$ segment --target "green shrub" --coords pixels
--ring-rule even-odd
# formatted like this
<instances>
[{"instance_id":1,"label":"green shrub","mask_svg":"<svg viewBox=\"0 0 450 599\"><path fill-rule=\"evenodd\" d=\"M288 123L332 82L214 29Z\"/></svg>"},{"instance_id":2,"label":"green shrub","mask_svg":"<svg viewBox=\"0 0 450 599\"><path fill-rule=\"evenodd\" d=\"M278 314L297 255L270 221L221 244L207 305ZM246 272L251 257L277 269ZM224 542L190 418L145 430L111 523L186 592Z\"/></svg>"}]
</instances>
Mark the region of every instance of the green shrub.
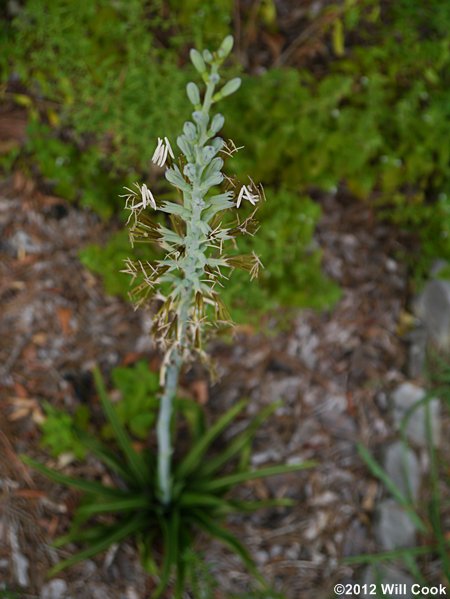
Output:
<instances>
[{"instance_id":1,"label":"green shrub","mask_svg":"<svg viewBox=\"0 0 450 599\"><path fill-rule=\"evenodd\" d=\"M130 431L134 438L144 439L153 425L158 407L159 376L156 372L149 370L148 364L142 359L130 367L117 367L112 370L111 377L115 391L120 393L120 398L114 405L115 414L123 427ZM84 459L86 451L82 436L88 432L92 414L91 410L85 405L78 406L73 415L64 410L58 409L46 402L44 406L46 417L41 426L42 434L41 441L42 445L48 448L52 456L57 457L64 453L73 453L77 459ZM101 437L106 440L111 438L113 434L110 426L106 425L101 431Z\"/></svg>"},{"instance_id":2,"label":"green shrub","mask_svg":"<svg viewBox=\"0 0 450 599\"><path fill-rule=\"evenodd\" d=\"M115 388L121 392L121 399L115 406L116 413L122 425L126 426L135 437L144 439L155 422L156 413L159 403L157 396L159 389L159 374L148 369L148 364L144 361L138 361L132 368L122 367L115 368L112 373L112 380Z\"/></svg>"},{"instance_id":3,"label":"green shrub","mask_svg":"<svg viewBox=\"0 0 450 599\"><path fill-rule=\"evenodd\" d=\"M242 93L231 100L229 133L238 145L244 144L250 149L236 159L236 169L242 176L253 165L253 171L264 183L297 185L300 190L307 190L312 186L326 191L344 184L354 195L380 208L379 214L392 220L400 226L417 232L421 241L421 256L412 260L419 275L435 256L449 258L448 219L450 184L450 94L449 90L450 42L450 5L435 0L425 6L414 0L410 2L398 2L382 8L383 19L376 18L364 29L360 22L359 37L342 57L329 64L329 71L319 78L306 71L289 68L270 70L259 77L250 77L245 80ZM350 2L347 15L354 15L356 7ZM370 1L369 7L372 12L378 3ZM356 23L363 18L359 13Z\"/></svg>"},{"instance_id":4,"label":"green shrub","mask_svg":"<svg viewBox=\"0 0 450 599\"><path fill-rule=\"evenodd\" d=\"M241 93L232 99L226 127L227 136L249 149L236 155L233 168L244 180L250 171L264 184L270 200L265 210L258 250L263 257L272 253L265 227L267 222L278 244L275 261L262 259L266 266L261 288L239 296L249 296L248 313L283 304L330 306L337 297L336 289L321 275L319 252L305 258L311 237L298 235L295 252L306 260L294 273L280 257L283 246L292 248L293 228L291 221L294 202L288 198L287 189L303 198L314 188L327 191L345 185L354 195L379 207L379 214L416 233L421 241L421 254L411 260L419 277L435 256L450 258L448 219L450 188L450 79L450 6L439 1L403 0L385 5L376 0L347 3L333 22L330 57L324 70L271 69L259 76L246 76ZM117 174L134 181L136 172L148 173L151 151L147 141L164 133L172 140L186 115L182 88L193 72L185 63L185 44L193 39L200 45L222 36L231 23L232 2L221 3L172 0L164 20L160 1L133 0L126 3L99 0L79 6L68 0L46 3L28 0L9 29L4 25L2 34L4 79L13 71L32 94L33 111L40 121L30 123L27 156L58 193L107 215L117 210ZM121 291L124 287L110 274L107 288ZM244 309L241 304L234 316L241 321Z\"/></svg>"},{"instance_id":5,"label":"green shrub","mask_svg":"<svg viewBox=\"0 0 450 599\"><path fill-rule=\"evenodd\" d=\"M79 406L73 416L67 412L56 408L45 401L44 406L46 417L41 426L42 433L41 444L49 449L52 456L57 457L65 453L71 453L78 459L83 459L86 455L86 449L79 435L78 431L87 429L89 418L89 409L85 406Z\"/></svg>"}]
</instances>

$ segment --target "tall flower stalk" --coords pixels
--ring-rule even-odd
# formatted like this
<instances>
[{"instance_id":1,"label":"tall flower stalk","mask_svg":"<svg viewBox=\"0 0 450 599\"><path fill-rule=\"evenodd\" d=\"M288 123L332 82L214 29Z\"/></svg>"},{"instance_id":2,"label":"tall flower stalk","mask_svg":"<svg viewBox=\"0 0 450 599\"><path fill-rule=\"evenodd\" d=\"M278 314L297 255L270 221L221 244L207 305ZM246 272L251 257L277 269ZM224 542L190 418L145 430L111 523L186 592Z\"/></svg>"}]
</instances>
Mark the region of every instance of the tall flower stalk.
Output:
<instances>
[{"instance_id":1,"label":"tall flower stalk","mask_svg":"<svg viewBox=\"0 0 450 599\"><path fill-rule=\"evenodd\" d=\"M219 113L211 115L212 108L219 101L237 91L242 81L237 77L221 85L220 67L233 48L233 38L229 35L223 42L217 52L191 50L190 57L203 82L203 93L195 82L187 84L187 95L194 108L192 119L184 124L183 133L176 139L181 155L176 159L168 138L160 139L152 159L159 167L166 167L165 178L177 189L179 201L158 202L146 185L135 184L135 189L127 189L125 207L130 210L130 238L132 243L158 243L166 252L164 258L151 262L127 260L125 271L135 279L140 276L142 280L132 288L131 295L137 306L149 300L156 300L160 303L153 322L153 333L165 353L160 377L163 390L157 427L158 451L158 486L161 502L168 506L172 497L171 468L172 445L170 432L174 401L183 362L192 358L194 352L205 358L202 348L205 330L208 325L230 324L230 318L217 290L228 269L240 268L249 271L252 278L257 276L260 262L256 255L228 255L224 253L227 244L240 234L253 233L257 227L252 215L241 220L238 210L245 199L255 206L262 196L262 189L251 183L240 187L222 173L224 161L219 154L230 155L236 150L235 145L228 146L218 134L224 123L224 117ZM169 214L171 228L158 224L144 213L149 208ZM218 188L225 181L224 189Z\"/></svg>"}]
</instances>

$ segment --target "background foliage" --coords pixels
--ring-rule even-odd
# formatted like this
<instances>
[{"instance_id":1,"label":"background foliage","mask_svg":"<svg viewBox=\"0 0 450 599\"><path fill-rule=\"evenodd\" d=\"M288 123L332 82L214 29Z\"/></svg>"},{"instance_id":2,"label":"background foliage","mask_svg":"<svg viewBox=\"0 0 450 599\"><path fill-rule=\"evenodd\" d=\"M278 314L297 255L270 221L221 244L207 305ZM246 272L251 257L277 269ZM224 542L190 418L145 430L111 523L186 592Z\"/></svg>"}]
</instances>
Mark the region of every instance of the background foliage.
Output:
<instances>
[{"instance_id":1,"label":"background foliage","mask_svg":"<svg viewBox=\"0 0 450 599\"><path fill-rule=\"evenodd\" d=\"M416 233L421 243L421 253L411 261L419 278L435 256L450 258L449 223L450 45L450 5L437 1L402 0L384 3L377 0L349 0L326 4L317 19L324 19L323 43L327 51L304 67L271 65L257 73L244 73L243 89L229 102L225 135L246 148L232 159L230 167L245 183L250 172L265 185L268 201L260 212L261 228L254 243L266 267L259 286L250 286L236 274L227 292L237 319L282 305L327 307L337 300L340 290L322 274L320 250L313 243L314 230L320 215L320 206L311 199L312 192L346 192L374 205L381 215ZM121 187L137 179L150 181L163 194L165 185L149 165L158 134L174 139L186 115L185 85L192 75L187 58L188 47L215 45L233 28L234 3L205 1L103 0L82 4L69 0L27 0L12 20L2 26L2 90L7 100L26 106L30 115L26 146L1 157L5 169L19 165L40 175L55 193L93 209L105 218L122 215L118 197ZM82 252L81 261L94 270L103 273L108 292L125 294L129 282L118 271L125 253L129 254L123 236L114 236L105 251L93 245ZM244 31L255 24L276 35L278 28L276 3L265 2L240 26ZM228 69L243 71L236 54Z\"/></svg>"}]
</instances>

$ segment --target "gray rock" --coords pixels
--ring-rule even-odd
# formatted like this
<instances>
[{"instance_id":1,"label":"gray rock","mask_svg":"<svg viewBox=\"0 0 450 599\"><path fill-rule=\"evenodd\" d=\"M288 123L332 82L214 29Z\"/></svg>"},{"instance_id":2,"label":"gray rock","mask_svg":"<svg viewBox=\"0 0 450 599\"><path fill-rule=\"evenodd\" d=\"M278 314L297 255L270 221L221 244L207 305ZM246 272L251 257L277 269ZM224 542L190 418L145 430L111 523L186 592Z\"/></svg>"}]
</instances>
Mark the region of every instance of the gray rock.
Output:
<instances>
[{"instance_id":1,"label":"gray rock","mask_svg":"<svg viewBox=\"0 0 450 599\"><path fill-rule=\"evenodd\" d=\"M379 592L376 596L382 597L391 596L402 599L412 599L411 588L415 580L405 573L399 568L394 565L379 564L377 565L371 565L367 567L363 575L362 584L368 586L367 593L362 592L361 597L373 597L374 595L369 592L372 590L369 586L375 584L378 592L380 584L389 585L401 585L394 590L399 591L406 590L406 593L399 592L382 594Z\"/></svg>"},{"instance_id":2,"label":"gray rock","mask_svg":"<svg viewBox=\"0 0 450 599\"><path fill-rule=\"evenodd\" d=\"M415 502L418 498L420 486L421 476L419 462L414 451L407 447L400 441L390 445L385 452L384 461L384 468L387 474L401 491L405 497L410 498Z\"/></svg>"},{"instance_id":3,"label":"gray rock","mask_svg":"<svg viewBox=\"0 0 450 599\"><path fill-rule=\"evenodd\" d=\"M67 590L67 585L65 581L61 579L56 578L47 583L42 587L41 592L40 599L68 599Z\"/></svg>"},{"instance_id":4,"label":"gray rock","mask_svg":"<svg viewBox=\"0 0 450 599\"><path fill-rule=\"evenodd\" d=\"M416 529L406 511L393 499L386 499L380 503L377 510L378 516L378 520L375 530L375 535L381 551L388 551L399 548L404 548L414 546L416 542Z\"/></svg>"},{"instance_id":5,"label":"gray rock","mask_svg":"<svg viewBox=\"0 0 450 599\"><path fill-rule=\"evenodd\" d=\"M427 333L424 327L418 326L411 331L408 335L409 346L408 367L408 375L412 378L416 378L422 375L425 366L427 341Z\"/></svg>"},{"instance_id":6,"label":"gray rock","mask_svg":"<svg viewBox=\"0 0 450 599\"><path fill-rule=\"evenodd\" d=\"M86 588L87 593L86 596L92 599L111 599L111 594L110 590L106 584L91 582Z\"/></svg>"},{"instance_id":7,"label":"gray rock","mask_svg":"<svg viewBox=\"0 0 450 599\"><path fill-rule=\"evenodd\" d=\"M13 523L9 529L9 540L11 551L12 568L15 579L20 586L25 587L29 586L29 577L28 573L29 569L29 561L21 551L17 529L16 525Z\"/></svg>"},{"instance_id":8,"label":"gray rock","mask_svg":"<svg viewBox=\"0 0 450 599\"><path fill-rule=\"evenodd\" d=\"M432 436L434 445L438 446L440 442L440 401L437 399L433 399L416 408L410 415L405 431L409 440L422 447L427 445L426 413L429 409ZM407 382L400 385L392 395L394 421L399 430L404 418L411 408L417 404L424 397L426 392L421 388L411 383Z\"/></svg>"},{"instance_id":9,"label":"gray rock","mask_svg":"<svg viewBox=\"0 0 450 599\"><path fill-rule=\"evenodd\" d=\"M437 345L443 349L450 350L450 282L443 280L431 280L427 284L415 303L414 309L416 314L423 323L430 337Z\"/></svg>"}]
</instances>

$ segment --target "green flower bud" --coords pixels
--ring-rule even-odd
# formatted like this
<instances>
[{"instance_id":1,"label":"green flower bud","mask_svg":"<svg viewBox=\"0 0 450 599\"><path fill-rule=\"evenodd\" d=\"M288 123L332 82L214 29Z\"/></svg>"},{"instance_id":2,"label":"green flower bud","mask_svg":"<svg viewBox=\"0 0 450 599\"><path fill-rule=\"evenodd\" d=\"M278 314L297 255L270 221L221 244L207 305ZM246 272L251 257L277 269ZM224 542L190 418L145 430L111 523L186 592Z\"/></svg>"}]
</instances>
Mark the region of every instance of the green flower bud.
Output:
<instances>
[{"instance_id":1,"label":"green flower bud","mask_svg":"<svg viewBox=\"0 0 450 599\"><path fill-rule=\"evenodd\" d=\"M208 50L204 50L203 53L203 58L205 62L210 63L213 61L213 57L212 53Z\"/></svg>"},{"instance_id":2,"label":"green flower bud","mask_svg":"<svg viewBox=\"0 0 450 599\"><path fill-rule=\"evenodd\" d=\"M183 129L184 133L190 142L195 140L197 136L197 132L194 124L190 122L185 122Z\"/></svg>"},{"instance_id":3,"label":"green flower bud","mask_svg":"<svg viewBox=\"0 0 450 599\"><path fill-rule=\"evenodd\" d=\"M191 48L190 53L190 58L193 65L200 74L202 75L207 72L206 71L206 66L201 54L196 50Z\"/></svg>"},{"instance_id":4,"label":"green flower bud","mask_svg":"<svg viewBox=\"0 0 450 599\"><path fill-rule=\"evenodd\" d=\"M224 124L224 120L225 120L222 114L218 113L212 119L210 131L211 131L212 135L214 135L222 128Z\"/></svg>"},{"instance_id":5,"label":"green flower bud","mask_svg":"<svg viewBox=\"0 0 450 599\"><path fill-rule=\"evenodd\" d=\"M216 101L221 99L232 94L238 90L241 84L241 79L238 77L234 78L225 84L221 90L216 94L214 95L213 100Z\"/></svg>"},{"instance_id":6,"label":"green flower bud","mask_svg":"<svg viewBox=\"0 0 450 599\"><path fill-rule=\"evenodd\" d=\"M234 40L232 35L228 35L223 41L218 51L218 56L223 60L229 55L233 47L234 41Z\"/></svg>"},{"instance_id":7,"label":"green flower bud","mask_svg":"<svg viewBox=\"0 0 450 599\"><path fill-rule=\"evenodd\" d=\"M187 95L191 103L195 106L201 105L200 104L200 94L198 86L194 83L193 82L189 82L186 87Z\"/></svg>"}]
</instances>

